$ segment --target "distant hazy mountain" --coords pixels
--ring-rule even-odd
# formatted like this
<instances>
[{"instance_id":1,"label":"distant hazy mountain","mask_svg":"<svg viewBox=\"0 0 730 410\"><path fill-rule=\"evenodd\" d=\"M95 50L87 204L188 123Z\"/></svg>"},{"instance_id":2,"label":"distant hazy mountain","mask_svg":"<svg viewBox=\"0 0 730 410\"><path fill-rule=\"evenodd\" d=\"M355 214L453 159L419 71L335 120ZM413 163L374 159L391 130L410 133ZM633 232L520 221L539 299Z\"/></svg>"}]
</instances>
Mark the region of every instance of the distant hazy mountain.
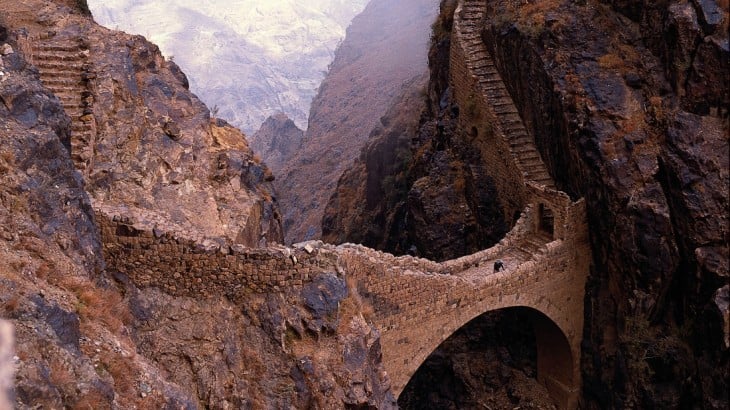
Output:
<instances>
[{"instance_id":1,"label":"distant hazy mountain","mask_svg":"<svg viewBox=\"0 0 730 410\"><path fill-rule=\"evenodd\" d=\"M160 46L164 54L179 64L188 75L192 90L211 107L219 107L218 115L252 134L268 116L280 111L286 113L301 128L306 129L310 103L333 58L335 50L352 18L365 7L367 0L87 0L97 22L109 27L143 35Z\"/></svg>"}]
</instances>

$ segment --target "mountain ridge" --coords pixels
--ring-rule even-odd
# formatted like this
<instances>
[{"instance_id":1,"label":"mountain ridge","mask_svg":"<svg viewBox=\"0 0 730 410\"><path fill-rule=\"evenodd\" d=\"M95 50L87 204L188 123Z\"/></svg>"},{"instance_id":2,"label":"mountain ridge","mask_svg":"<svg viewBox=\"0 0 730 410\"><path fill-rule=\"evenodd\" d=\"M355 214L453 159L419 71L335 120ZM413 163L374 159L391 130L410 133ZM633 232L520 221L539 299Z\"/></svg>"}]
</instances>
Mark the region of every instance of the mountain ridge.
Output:
<instances>
[{"instance_id":1,"label":"mountain ridge","mask_svg":"<svg viewBox=\"0 0 730 410\"><path fill-rule=\"evenodd\" d=\"M131 32L144 35L157 44L168 58L174 58L189 76L192 90L211 107L217 107L217 114L252 135L267 117L282 110L302 129L306 129L309 106L352 17L362 10L367 0L323 0L304 2L289 0L268 1L254 0L237 0L221 5L212 0L200 1L185 0L181 1L164 0L152 3L141 3L135 0L115 0L111 1L89 0L89 6L98 22L112 28L122 28Z\"/></svg>"}]
</instances>

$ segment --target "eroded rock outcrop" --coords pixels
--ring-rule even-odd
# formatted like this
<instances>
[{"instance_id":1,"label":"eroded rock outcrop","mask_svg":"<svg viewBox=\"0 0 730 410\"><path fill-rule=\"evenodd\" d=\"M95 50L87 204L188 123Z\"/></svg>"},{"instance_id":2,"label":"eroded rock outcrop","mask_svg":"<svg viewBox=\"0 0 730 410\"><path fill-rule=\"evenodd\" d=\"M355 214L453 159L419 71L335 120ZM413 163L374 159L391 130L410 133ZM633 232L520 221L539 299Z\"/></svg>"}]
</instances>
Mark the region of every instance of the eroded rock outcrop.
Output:
<instances>
[{"instance_id":1,"label":"eroded rock outcrop","mask_svg":"<svg viewBox=\"0 0 730 410\"><path fill-rule=\"evenodd\" d=\"M94 201L148 211L149 219L177 224L189 231L191 236L221 235L251 246L283 241L278 214L271 197L270 173L262 163L256 161L243 134L223 121L212 118L204 104L188 90L187 78L174 63L163 58L158 48L141 37L108 30L51 2L29 1L19 3L9 16L24 30L21 43L30 61L39 68L43 84L57 95L72 121L69 142L72 158L84 176L87 190Z\"/></svg>"},{"instance_id":2,"label":"eroded rock outcrop","mask_svg":"<svg viewBox=\"0 0 730 410\"><path fill-rule=\"evenodd\" d=\"M296 126L294 122L283 113L278 113L266 119L259 130L251 137L251 146L255 152L259 154L268 167L277 175L282 168L289 160L301 147L302 140L304 136L304 132Z\"/></svg>"}]
</instances>

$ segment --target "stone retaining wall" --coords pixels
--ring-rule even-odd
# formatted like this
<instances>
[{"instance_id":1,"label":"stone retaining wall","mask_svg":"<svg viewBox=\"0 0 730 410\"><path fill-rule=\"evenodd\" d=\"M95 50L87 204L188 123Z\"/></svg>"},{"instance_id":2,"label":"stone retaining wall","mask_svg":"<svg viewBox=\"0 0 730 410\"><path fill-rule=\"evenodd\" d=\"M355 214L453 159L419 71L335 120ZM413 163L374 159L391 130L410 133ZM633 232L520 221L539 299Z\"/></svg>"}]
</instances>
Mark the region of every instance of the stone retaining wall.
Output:
<instances>
[{"instance_id":1,"label":"stone retaining wall","mask_svg":"<svg viewBox=\"0 0 730 410\"><path fill-rule=\"evenodd\" d=\"M105 258L110 267L125 274L139 287L157 287L172 295L202 298L224 295L234 302L241 300L247 293L277 291L285 287L301 287L319 273L336 271L337 255L325 248L313 249L311 254L304 249L276 248L253 249L237 245L230 245L222 240L207 240L201 243L178 237L173 234L152 230L145 230L127 218L111 216L97 212L97 222L101 229Z\"/></svg>"},{"instance_id":2,"label":"stone retaining wall","mask_svg":"<svg viewBox=\"0 0 730 410\"><path fill-rule=\"evenodd\" d=\"M491 166L486 172L492 177L502 200L504 218L508 221L513 221L514 215L522 210L527 203L527 193L525 189L525 181L514 160L509 154L510 150L506 137L499 126L495 112L487 103L479 91L478 78L468 69L466 54L468 50L462 40L458 31L453 29L450 53L450 86L454 100L459 108L460 131L462 134L473 133L472 126L487 149L481 149L483 161ZM465 141L470 138L462 137ZM455 25L459 23L455 20Z\"/></svg>"}]
</instances>

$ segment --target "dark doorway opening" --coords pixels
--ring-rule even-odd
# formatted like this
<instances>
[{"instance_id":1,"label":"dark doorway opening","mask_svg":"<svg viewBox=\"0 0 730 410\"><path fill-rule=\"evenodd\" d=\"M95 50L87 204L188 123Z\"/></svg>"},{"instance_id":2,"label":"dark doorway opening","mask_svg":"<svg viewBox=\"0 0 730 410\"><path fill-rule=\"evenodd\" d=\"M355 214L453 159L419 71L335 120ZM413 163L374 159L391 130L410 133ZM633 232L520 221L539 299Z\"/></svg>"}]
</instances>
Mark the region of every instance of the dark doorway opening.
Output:
<instances>
[{"instance_id":1,"label":"dark doorway opening","mask_svg":"<svg viewBox=\"0 0 730 410\"><path fill-rule=\"evenodd\" d=\"M552 238L554 234L554 215L551 209L547 208L544 204L539 204L539 218L540 230L544 232L549 234Z\"/></svg>"}]
</instances>

